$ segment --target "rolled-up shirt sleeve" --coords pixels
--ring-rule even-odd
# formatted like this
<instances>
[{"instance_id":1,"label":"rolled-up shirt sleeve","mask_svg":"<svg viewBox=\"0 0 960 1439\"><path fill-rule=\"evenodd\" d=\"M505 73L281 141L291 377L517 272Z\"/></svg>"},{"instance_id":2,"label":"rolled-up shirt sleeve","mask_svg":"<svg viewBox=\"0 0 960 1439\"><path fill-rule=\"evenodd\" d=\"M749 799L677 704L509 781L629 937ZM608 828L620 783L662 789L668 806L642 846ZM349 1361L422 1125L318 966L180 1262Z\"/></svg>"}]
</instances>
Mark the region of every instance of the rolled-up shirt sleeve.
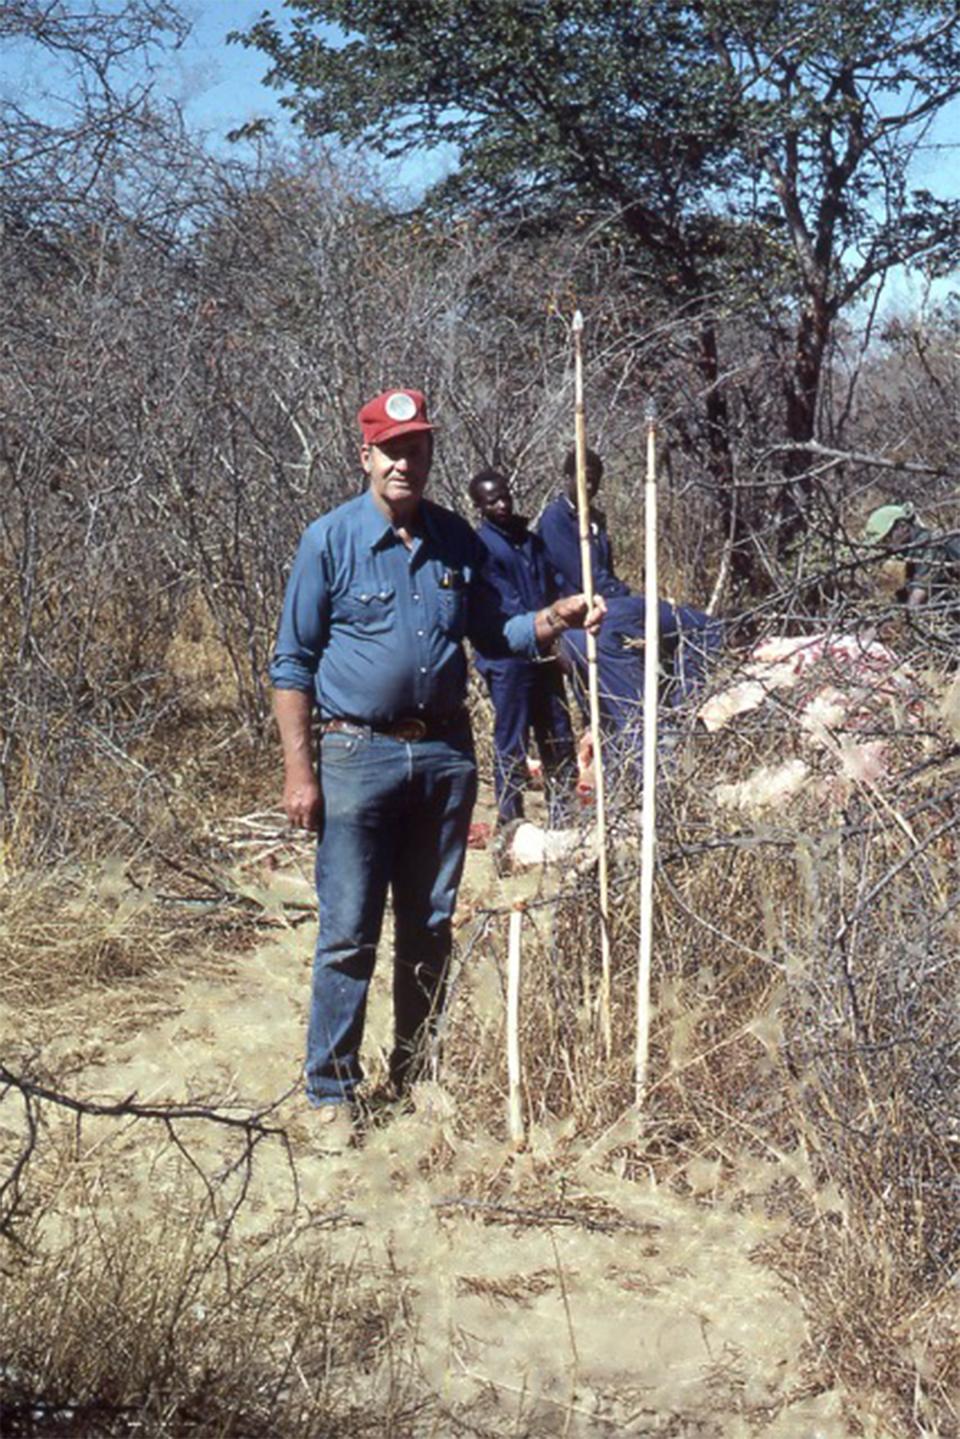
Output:
<instances>
[{"instance_id":1,"label":"rolled-up shirt sleeve","mask_svg":"<svg viewBox=\"0 0 960 1439\"><path fill-rule=\"evenodd\" d=\"M302 537L287 586L270 673L271 683L275 689L293 689L315 694L317 669L329 635L330 596L318 526L312 524Z\"/></svg>"},{"instance_id":2,"label":"rolled-up shirt sleeve","mask_svg":"<svg viewBox=\"0 0 960 1439\"><path fill-rule=\"evenodd\" d=\"M538 658L539 652L535 629L535 611L512 617L507 621L504 632L511 654L533 659Z\"/></svg>"}]
</instances>

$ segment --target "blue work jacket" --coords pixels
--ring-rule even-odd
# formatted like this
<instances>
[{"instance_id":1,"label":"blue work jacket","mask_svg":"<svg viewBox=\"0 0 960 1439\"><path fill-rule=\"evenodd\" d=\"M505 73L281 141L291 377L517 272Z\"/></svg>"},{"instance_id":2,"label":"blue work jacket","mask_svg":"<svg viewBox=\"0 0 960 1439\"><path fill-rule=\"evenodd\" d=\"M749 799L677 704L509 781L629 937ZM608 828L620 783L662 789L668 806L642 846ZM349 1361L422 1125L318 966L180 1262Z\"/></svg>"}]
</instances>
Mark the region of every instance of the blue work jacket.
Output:
<instances>
[{"instance_id":1,"label":"blue work jacket","mask_svg":"<svg viewBox=\"0 0 960 1439\"><path fill-rule=\"evenodd\" d=\"M478 527L476 533L487 554L484 572L490 584L495 588L504 611L512 615L538 611L551 603L558 595L541 538L522 521L512 528L504 528L487 518ZM477 669L484 675L512 661L489 658L481 653L476 656Z\"/></svg>"},{"instance_id":2,"label":"blue work jacket","mask_svg":"<svg viewBox=\"0 0 960 1439\"><path fill-rule=\"evenodd\" d=\"M541 514L537 526L558 591L564 596L581 593L583 588L578 516L576 508L565 495L560 495L548 503ZM606 598L630 595L630 587L615 575L612 547L605 524L596 511L591 511L590 536L593 589Z\"/></svg>"},{"instance_id":3,"label":"blue work jacket","mask_svg":"<svg viewBox=\"0 0 960 1439\"><path fill-rule=\"evenodd\" d=\"M467 672L463 641L467 637L478 651L495 656L519 655L533 659L537 653L533 613L509 614L484 574L487 553L466 520L426 500L420 504L417 535L409 551L367 491L310 524L302 538L287 587L270 676L275 688L311 692L323 718L354 718L369 724L387 724L412 715L438 721L453 716L465 701Z\"/></svg>"},{"instance_id":4,"label":"blue work jacket","mask_svg":"<svg viewBox=\"0 0 960 1439\"><path fill-rule=\"evenodd\" d=\"M502 527L488 518L481 522L476 532L488 555L485 571L488 580L496 589L506 613L515 614L540 610L557 598L557 589L541 538L522 521L513 529Z\"/></svg>"}]
</instances>

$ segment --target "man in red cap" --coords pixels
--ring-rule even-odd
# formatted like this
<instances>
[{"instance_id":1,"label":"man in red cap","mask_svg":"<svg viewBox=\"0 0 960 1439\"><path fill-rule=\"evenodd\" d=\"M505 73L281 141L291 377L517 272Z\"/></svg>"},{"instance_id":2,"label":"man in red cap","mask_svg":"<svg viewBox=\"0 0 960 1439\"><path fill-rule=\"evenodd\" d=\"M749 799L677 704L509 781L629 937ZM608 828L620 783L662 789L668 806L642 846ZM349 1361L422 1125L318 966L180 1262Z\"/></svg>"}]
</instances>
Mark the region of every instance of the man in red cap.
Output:
<instances>
[{"instance_id":1,"label":"man in red cap","mask_svg":"<svg viewBox=\"0 0 960 1439\"><path fill-rule=\"evenodd\" d=\"M570 628L598 629L604 610L602 598L589 613L584 595L572 595L534 613L507 615L483 572L484 551L467 520L424 499L433 453L433 429L421 391L399 387L378 395L360 409L360 461L368 480L366 492L313 522L305 532L289 579L271 672L285 767L284 807L292 825L318 831L316 878L319 918L305 1073L307 1097L341 1143L350 1129L352 1103L363 1075L359 1057L366 1001L388 890L392 892L395 936L394 993L395 1043L389 1064L392 1083L398 1094L419 1073L431 1027L442 1006L453 915L476 791L476 770L466 700L465 638L482 654L537 657ZM311 738L313 707L319 712L320 754L315 760Z\"/></svg>"}]
</instances>

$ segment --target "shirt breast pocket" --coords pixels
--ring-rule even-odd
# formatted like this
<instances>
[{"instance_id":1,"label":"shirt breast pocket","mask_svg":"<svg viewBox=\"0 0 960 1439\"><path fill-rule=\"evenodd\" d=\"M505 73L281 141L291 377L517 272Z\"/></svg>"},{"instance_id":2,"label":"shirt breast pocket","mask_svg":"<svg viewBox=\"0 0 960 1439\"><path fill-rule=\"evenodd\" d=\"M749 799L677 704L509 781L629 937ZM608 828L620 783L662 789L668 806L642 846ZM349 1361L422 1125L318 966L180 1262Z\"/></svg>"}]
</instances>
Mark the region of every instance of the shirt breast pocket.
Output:
<instances>
[{"instance_id":1,"label":"shirt breast pocket","mask_svg":"<svg viewBox=\"0 0 960 1439\"><path fill-rule=\"evenodd\" d=\"M452 639L458 641L464 639L467 622L467 592L462 584L455 587L438 589L438 598L440 626L445 634Z\"/></svg>"},{"instance_id":2,"label":"shirt breast pocket","mask_svg":"<svg viewBox=\"0 0 960 1439\"><path fill-rule=\"evenodd\" d=\"M395 592L391 587L373 588L358 587L344 594L341 604L342 615L345 624L366 634L388 633L395 625Z\"/></svg>"}]
</instances>

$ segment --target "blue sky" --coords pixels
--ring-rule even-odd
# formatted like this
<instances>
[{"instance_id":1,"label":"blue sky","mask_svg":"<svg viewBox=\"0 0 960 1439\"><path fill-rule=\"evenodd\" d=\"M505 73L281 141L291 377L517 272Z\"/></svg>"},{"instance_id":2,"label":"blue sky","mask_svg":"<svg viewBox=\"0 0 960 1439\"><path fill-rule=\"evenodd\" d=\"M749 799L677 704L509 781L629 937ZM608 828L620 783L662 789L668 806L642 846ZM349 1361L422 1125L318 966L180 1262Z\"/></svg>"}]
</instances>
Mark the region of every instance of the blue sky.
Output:
<instances>
[{"instance_id":1,"label":"blue sky","mask_svg":"<svg viewBox=\"0 0 960 1439\"><path fill-rule=\"evenodd\" d=\"M193 28L181 49L161 55L154 51L156 91L182 103L192 126L225 135L227 131L258 115L281 117L276 94L260 83L269 66L261 53L225 43L228 31L246 28L270 6L270 0L185 0L176 7ZM72 84L67 67L59 67L42 48L24 39L15 40L6 35L0 47L0 92L39 113L57 111L57 96L69 102ZM64 0L63 8L69 15L83 12L75 0ZM138 64L127 69L132 79L143 76L143 66ZM103 9L119 8L123 0L102 0Z\"/></svg>"},{"instance_id":2,"label":"blue sky","mask_svg":"<svg viewBox=\"0 0 960 1439\"><path fill-rule=\"evenodd\" d=\"M263 118L273 121L275 135L293 134L293 129L279 103L279 93L262 84L270 63L261 53L235 43L227 45L225 36L233 30L245 30L268 9L282 25L284 14L280 0L184 0L180 7L193 28L184 46L162 69L159 81L164 93L180 102L190 126L207 132L211 138L224 135L248 121ZM370 161L371 167L380 171L386 189L403 198L419 197L426 185L440 179L448 165L447 150L441 148L412 160L394 163Z\"/></svg>"},{"instance_id":3,"label":"blue sky","mask_svg":"<svg viewBox=\"0 0 960 1439\"><path fill-rule=\"evenodd\" d=\"M268 6L265 0L189 0L181 9L193 27L190 37L166 68L163 89L182 103L193 126L220 134L256 118L270 117L282 123L277 94L260 83L268 68L267 59L261 53L236 44L228 45L225 38L230 31L247 29L268 7L279 12L279 5Z\"/></svg>"},{"instance_id":4,"label":"blue sky","mask_svg":"<svg viewBox=\"0 0 960 1439\"><path fill-rule=\"evenodd\" d=\"M156 95L177 101L191 130L204 133L210 146L225 145L227 133L259 117L272 121L276 137L295 136L276 92L262 84L270 63L260 52L226 40L230 31L247 29L268 9L282 25L285 13L280 0L179 0L176 7L191 27L186 40L177 51L154 52L151 82ZM29 112L57 121L69 122L75 83L67 66L57 66L48 53L26 40L13 40L6 36L0 46L0 99L9 100ZM378 164L385 190L407 200L442 175L446 162L439 151L402 164ZM140 62L126 72L132 81L147 78ZM61 0L67 13L81 13L78 0ZM120 7L124 0L99 0L104 8Z\"/></svg>"}]
</instances>

